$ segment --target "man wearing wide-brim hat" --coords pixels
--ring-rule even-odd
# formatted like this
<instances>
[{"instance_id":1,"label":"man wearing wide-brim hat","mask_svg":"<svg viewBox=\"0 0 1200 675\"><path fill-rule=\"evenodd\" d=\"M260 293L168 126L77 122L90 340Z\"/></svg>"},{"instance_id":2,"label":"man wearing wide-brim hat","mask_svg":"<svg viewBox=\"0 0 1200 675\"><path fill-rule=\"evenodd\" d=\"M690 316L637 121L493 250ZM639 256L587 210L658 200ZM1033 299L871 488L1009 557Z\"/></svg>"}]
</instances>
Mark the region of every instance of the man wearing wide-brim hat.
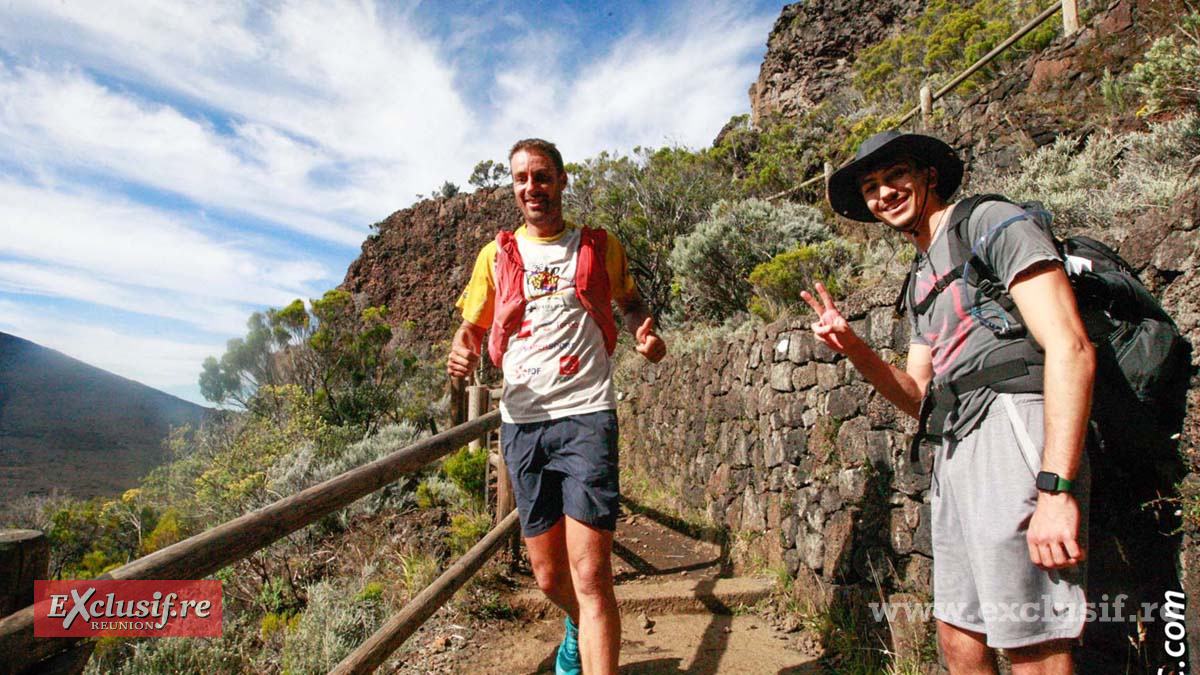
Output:
<instances>
[{"instance_id":1,"label":"man wearing wide-brim hat","mask_svg":"<svg viewBox=\"0 0 1200 675\"><path fill-rule=\"evenodd\" d=\"M885 131L864 140L852 162L830 176L827 199L838 214L860 222L880 222L905 235L918 249L905 297L912 337L905 370L887 363L856 335L824 287L802 295L819 317L811 326L818 340L845 356L891 402L920 421L921 432L937 436L931 490L935 611L939 641L953 673L996 672L993 649L1004 648L1016 672L1072 672L1071 648L1082 634L1086 612L1083 584L1086 550L1087 464L1084 452L1095 359L1058 253L1043 228L1018 206L1001 200L971 199L951 203L963 177L963 162L950 146L931 136ZM1044 353L1044 362L1019 377L1011 372L1013 349L1031 342L1021 337L1026 330ZM999 292L981 293L980 272L953 263L963 255L955 240L970 242L970 262L991 273Z\"/></svg>"}]
</instances>

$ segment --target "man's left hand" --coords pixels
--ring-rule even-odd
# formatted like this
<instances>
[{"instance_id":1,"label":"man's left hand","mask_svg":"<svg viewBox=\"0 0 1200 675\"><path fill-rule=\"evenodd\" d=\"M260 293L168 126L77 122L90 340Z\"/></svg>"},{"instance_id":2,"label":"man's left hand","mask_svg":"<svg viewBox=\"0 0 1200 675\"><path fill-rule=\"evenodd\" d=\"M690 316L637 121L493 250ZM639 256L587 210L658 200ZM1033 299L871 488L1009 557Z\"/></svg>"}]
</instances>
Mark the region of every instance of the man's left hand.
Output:
<instances>
[{"instance_id":1,"label":"man's left hand","mask_svg":"<svg viewBox=\"0 0 1200 675\"><path fill-rule=\"evenodd\" d=\"M1031 561L1040 568L1050 570L1075 566L1086 558L1086 552L1078 542L1080 512L1078 504L1073 496L1068 493L1052 493L1039 492L1038 500L1027 533L1027 543Z\"/></svg>"},{"instance_id":2,"label":"man's left hand","mask_svg":"<svg viewBox=\"0 0 1200 675\"><path fill-rule=\"evenodd\" d=\"M654 333L654 321L652 317L647 317L634 333L637 341L636 351L652 363L656 363L662 360L666 354L666 346L664 341Z\"/></svg>"}]
</instances>

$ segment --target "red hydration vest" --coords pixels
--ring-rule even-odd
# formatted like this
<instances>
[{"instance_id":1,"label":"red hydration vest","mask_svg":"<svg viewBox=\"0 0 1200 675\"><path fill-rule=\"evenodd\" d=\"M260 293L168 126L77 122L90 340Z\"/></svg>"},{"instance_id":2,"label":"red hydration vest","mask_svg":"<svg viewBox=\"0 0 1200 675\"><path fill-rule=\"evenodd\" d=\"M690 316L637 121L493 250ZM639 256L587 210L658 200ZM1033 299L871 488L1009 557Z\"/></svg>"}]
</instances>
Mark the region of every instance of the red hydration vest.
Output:
<instances>
[{"instance_id":1,"label":"red hydration vest","mask_svg":"<svg viewBox=\"0 0 1200 675\"><path fill-rule=\"evenodd\" d=\"M511 337L519 332L525 313L524 266L513 231L499 231L496 237L497 251L494 277L496 290L494 316L488 343L488 349L491 360L498 367L502 367L503 357ZM603 230L584 227L580 229L580 241L576 258L575 288L577 297L588 314L601 329L608 354L613 355L617 340L617 330L612 307L612 295L606 264L607 233Z\"/></svg>"}]
</instances>

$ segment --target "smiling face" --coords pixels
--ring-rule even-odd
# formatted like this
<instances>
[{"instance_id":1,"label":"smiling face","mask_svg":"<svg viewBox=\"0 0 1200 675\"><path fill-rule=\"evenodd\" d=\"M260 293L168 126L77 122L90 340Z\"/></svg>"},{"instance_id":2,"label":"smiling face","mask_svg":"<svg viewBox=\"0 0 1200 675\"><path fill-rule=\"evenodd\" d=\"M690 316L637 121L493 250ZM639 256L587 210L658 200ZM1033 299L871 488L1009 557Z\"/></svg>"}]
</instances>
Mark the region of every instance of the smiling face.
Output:
<instances>
[{"instance_id":1,"label":"smiling face","mask_svg":"<svg viewBox=\"0 0 1200 675\"><path fill-rule=\"evenodd\" d=\"M514 195L527 225L535 236L545 236L553 234L560 230L563 224L562 211L562 195L567 183L566 172L560 172L549 155L536 149L522 149L515 152L510 159Z\"/></svg>"},{"instance_id":2,"label":"smiling face","mask_svg":"<svg viewBox=\"0 0 1200 675\"><path fill-rule=\"evenodd\" d=\"M931 168L920 168L910 158L889 163L863 173L858 180L860 192L870 212L880 220L894 229L907 233L915 233L922 225L928 225L929 215L944 207L944 201L936 191L937 171Z\"/></svg>"}]
</instances>

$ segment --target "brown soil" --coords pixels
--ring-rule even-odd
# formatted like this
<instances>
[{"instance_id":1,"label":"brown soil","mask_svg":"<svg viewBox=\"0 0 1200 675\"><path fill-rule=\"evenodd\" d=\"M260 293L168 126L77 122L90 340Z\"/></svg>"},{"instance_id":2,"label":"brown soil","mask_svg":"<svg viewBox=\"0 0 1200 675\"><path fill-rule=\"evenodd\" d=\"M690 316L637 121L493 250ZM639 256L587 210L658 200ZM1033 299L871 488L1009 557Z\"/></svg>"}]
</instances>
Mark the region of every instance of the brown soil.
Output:
<instances>
[{"instance_id":1,"label":"brown soil","mask_svg":"<svg viewBox=\"0 0 1200 675\"><path fill-rule=\"evenodd\" d=\"M614 549L614 565L622 614L621 673L818 673L817 656L811 648L813 641L801 632L784 633L753 612L752 605L766 595L770 583L749 579L720 579L725 560L718 545L696 540L642 515L628 515L619 522ZM474 589L461 592L455 602L438 612L381 672L404 673L552 673L555 653L563 633L562 613L543 600L523 560L512 566L503 561L493 562ZM499 602L493 597L488 606L512 609L512 618L490 618L464 594L484 594L500 590Z\"/></svg>"}]
</instances>

